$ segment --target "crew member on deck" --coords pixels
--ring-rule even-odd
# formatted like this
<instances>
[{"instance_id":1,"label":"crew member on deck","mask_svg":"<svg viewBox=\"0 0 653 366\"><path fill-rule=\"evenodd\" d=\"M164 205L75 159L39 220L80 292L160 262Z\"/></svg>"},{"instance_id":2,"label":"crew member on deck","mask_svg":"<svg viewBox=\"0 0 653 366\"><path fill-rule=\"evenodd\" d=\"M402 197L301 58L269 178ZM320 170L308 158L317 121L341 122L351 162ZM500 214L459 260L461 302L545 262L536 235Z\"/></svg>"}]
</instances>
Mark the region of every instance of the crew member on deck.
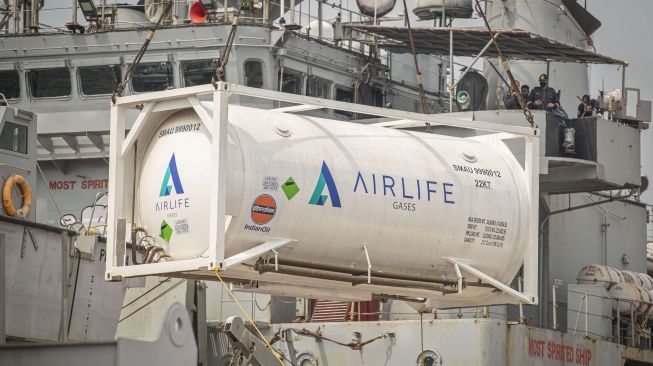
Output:
<instances>
[{"instance_id":1,"label":"crew member on deck","mask_svg":"<svg viewBox=\"0 0 653 366\"><path fill-rule=\"evenodd\" d=\"M548 86L548 74L541 74L539 77L539 82L540 86L532 89L528 97L528 103L527 105L529 109L550 110L558 109L560 106L557 93L554 89Z\"/></svg>"},{"instance_id":2,"label":"crew member on deck","mask_svg":"<svg viewBox=\"0 0 653 366\"><path fill-rule=\"evenodd\" d=\"M504 104L507 109L521 109L517 95L512 92L504 97ZM520 89L521 95L525 102L528 100L529 92L529 85L522 85ZM517 86L519 86L519 82L516 80Z\"/></svg>"},{"instance_id":3,"label":"crew member on deck","mask_svg":"<svg viewBox=\"0 0 653 366\"><path fill-rule=\"evenodd\" d=\"M582 100L578 107L578 118L587 117L593 117L594 113L598 111L599 107L598 106L598 102L594 99L590 99L590 95L583 95Z\"/></svg>"}]
</instances>

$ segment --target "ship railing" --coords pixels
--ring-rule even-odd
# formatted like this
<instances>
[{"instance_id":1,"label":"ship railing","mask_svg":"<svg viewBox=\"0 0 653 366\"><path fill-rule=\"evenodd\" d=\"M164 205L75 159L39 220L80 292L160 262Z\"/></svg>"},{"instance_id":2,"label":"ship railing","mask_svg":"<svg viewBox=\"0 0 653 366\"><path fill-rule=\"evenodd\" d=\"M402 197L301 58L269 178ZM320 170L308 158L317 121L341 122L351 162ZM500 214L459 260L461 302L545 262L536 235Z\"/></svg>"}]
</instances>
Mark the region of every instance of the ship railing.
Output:
<instances>
[{"instance_id":1,"label":"ship railing","mask_svg":"<svg viewBox=\"0 0 653 366\"><path fill-rule=\"evenodd\" d=\"M557 299L556 293L559 286L553 283L551 290L553 295L551 307L553 323L552 327L555 331L559 326L557 320L560 307L566 307L569 314L568 320L573 320L573 324L567 324L566 332L576 335L581 334L585 337L589 337L597 339L602 339L616 343L639 348L652 348L652 329L649 312L653 310L653 303L649 303L594 294L586 291L582 292L568 289L567 292L581 297L577 307L570 307L567 303L561 304ZM611 335L599 334L591 324L597 320L610 321L612 329ZM600 301L610 306L610 312L601 314L593 312L590 308L591 301Z\"/></svg>"}]
</instances>

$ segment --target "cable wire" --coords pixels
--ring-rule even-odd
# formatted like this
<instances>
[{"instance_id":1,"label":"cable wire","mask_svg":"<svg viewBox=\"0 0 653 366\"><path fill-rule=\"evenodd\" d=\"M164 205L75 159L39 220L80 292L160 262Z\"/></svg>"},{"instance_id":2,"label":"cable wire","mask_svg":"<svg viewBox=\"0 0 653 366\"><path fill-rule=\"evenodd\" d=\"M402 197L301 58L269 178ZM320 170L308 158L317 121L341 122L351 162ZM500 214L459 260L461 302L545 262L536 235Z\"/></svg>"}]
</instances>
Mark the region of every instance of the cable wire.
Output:
<instances>
[{"instance_id":1,"label":"cable wire","mask_svg":"<svg viewBox=\"0 0 653 366\"><path fill-rule=\"evenodd\" d=\"M134 311L128 315L119 320L118 323L119 323L127 319L141 310L150 304L162 297L166 294L171 291L185 281L183 279L178 282L163 292Z\"/></svg>"},{"instance_id":2,"label":"cable wire","mask_svg":"<svg viewBox=\"0 0 653 366\"><path fill-rule=\"evenodd\" d=\"M218 278L232 299L238 306L246 318L254 328L258 334L260 338L266 345L269 350L271 350L281 366L285 366L280 353L276 349L272 347L268 341L263 335L259 328L244 308L240 302L229 288L220 275L218 269L214 267L213 271L214 275Z\"/></svg>"},{"instance_id":3,"label":"cable wire","mask_svg":"<svg viewBox=\"0 0 653 366\"><path fill-rule=\"evenodd\" d=\"M117 97L121 97L127 84L131 78L134 71L140 62L147 49L153 38L155 33L159 28L163 20L172 7L173 1L167 2L167 4L158 20L153 29L149 31L144 42L134 60L130 65L126 73L124 79L116 88L113 93L111 97L112 102L114 105Z\"/></svg>"},{"instance_id":4,"label":"cable wire","mask_svg":"<svg viewBox=\"0 0 653 366\"><path fill-rule=\"evenodd\" d=\"M142 298L157 288L171 279L172 278L168 277L163 281L159 282L159 283L148 290L144 293L138 296L126 305L123 305L121 309L123 309L134 303Z\"/></svg>"}]
</instances>

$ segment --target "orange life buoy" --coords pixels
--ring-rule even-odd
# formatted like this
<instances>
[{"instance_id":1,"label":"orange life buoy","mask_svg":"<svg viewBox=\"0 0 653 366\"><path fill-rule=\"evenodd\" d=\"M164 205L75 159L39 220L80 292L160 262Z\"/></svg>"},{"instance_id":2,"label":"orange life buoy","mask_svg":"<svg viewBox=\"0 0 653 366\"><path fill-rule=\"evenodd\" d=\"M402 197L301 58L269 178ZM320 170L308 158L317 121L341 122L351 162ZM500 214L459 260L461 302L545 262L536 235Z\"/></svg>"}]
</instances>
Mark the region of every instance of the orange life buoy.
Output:
<instances>
[{"instance_id":1,"label":"orange life buoy","mask_svg":"<svg viewBox=\"0 0 653 366\"><path fill-rule=\"evenodd\" d=\"M23 218L27 218L32 201L32 189L23 176L17 175L11 175L5 182L3 187L2 196L3 205L8 216ZM21 209L16 209L12 201L12 190L16 184L22 192L21 196L23 201Z\"/></svg>"}]
</instances>

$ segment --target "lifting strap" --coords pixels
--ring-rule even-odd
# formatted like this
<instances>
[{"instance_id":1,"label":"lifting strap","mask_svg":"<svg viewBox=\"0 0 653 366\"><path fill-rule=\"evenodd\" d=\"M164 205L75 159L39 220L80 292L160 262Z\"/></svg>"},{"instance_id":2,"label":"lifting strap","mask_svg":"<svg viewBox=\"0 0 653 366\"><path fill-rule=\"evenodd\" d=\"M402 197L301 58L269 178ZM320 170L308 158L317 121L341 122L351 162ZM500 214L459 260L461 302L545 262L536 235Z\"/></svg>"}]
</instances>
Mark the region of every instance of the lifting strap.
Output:
<instances>
[{"instance_id":1,"label":"lifting strap","mask_svg":"<svg viewBox=\"0 0 653 366\"><path fill-rule=\"evenodd\" d=\"M510 80L510 86L511 92L517 96L520 106L527 120L530 124L532 128L534 124L533 116L531 112L527 107L526 102L519 91L516 81L510 69L508 61L501 51L501 49L496 39L494 39L494 46L501 61L501 66L505 71ZM479 0L475 0L476 8L477 12L482 17L487 28L490 34L490 38L494 38L494 35L485 14L482 9Z\"/></svg>"},{"instance_id":2,"label":"lifting strap","mask_svg":"<svg viewBox=\"0 0 653 366\"><path fill-rule=\"evenodd\" d=\"M224 52L220 56L216 70L215 81L224 81L224 75L225 71L224 69L228 61L229 57L235 38L238 25L239 19L243 5L243 0L239 0L237 3L237 11L235 15L232 20L231 29L226 42ZM225 11L225 20L227 19L227 15ZM214 81L214 88L216 85Z\"/></svg>"},{"instance_id":3,"label":"lifting strap","mask_svg":"<svg viewBox=\"0 0 653 366\"><path fill-rule=\"evenodd\" d=\"M123 80L116 88L113 93L111 99L115 105L116 97L121 97L127 84L131 78L134 71L140 62L147 49L153 38L156 31L160 26L167 13L171 10L172 5L175 1L173 0L169 0L166 5L153 29L148 32L146 39L140 49L134 60L127 70L127 71Z\"/></svg>"},{"instance_id":4,"label":"lifting strap","mask_svg":"<svg viewBox=\"0 0 653 366\"><path fill-rule=\"evenodd\" d=\"M421 110L423 114L427 114L427 103L424 89L422 76L419 68L414 41L413 34L408 14L409 14L407 9L406 0L403 0L403 3L405 19L408 30L410 43L410 47L414 62L416 74L416 80L419 92L421 105Z\"/></svg>"}]
</instances>

